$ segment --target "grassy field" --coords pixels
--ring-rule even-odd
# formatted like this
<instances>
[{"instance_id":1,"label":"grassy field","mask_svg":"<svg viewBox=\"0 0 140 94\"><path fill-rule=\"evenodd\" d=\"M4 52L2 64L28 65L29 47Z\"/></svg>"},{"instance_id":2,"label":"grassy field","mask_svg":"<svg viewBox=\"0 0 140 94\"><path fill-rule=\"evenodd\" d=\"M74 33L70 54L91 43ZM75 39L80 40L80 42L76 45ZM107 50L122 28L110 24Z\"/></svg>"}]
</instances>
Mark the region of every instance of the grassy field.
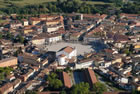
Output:
<instances>
[{"instance_id":1,"label":"grassy field","mask_svg":"<svg viewBox=\"0 0 140 94\"><path fill-rule=\"evenodd\" d=\"M11 1L10 0L7 2L4 0L0 0L0 8L4 8L9 6L7 5L14 4L18 6L22 6L21 7L26 5L39 4L45 3L48 2L55 2L57 0L21 0L17 1L19 0Z\"/></svg>"},{"instance_id":2,"label":"grassy field","mask_svg":"<svg viewBox=\"0 0 140 94\"><path fill-rule=\"evenodd\" d=\"M0 24L7 22L6 20L1 20L0 18Z\"/></svg>"},{"instance_id":3,"label":"grassy field","mask_svg":"<svg viewBox=\"0 0 140 94\"><path fill-rule=\"evenodd\" d=\"M0 8L5 8L9 6L10 4L14 4L18 6L22 6L21 7L26 5L39 4L49 2L54 2L57 0L18 0L20 1L17 0L13 1L15 0L11 1L13 0L8 0L8 2L5 0L0 0ZM96 1L92 2L94 1L81 1L89 4L100 4L101 5L106 4L110 4L112 3L108 3Z\"/></svg>"},{"instance_id":4,"label":"grassy field","mask_svg":"<svg viewBox=\"0 0 140 94\"><path fill-rule=\"evenodd\" d=\"M39 4L49 2L55 2L57 0L23 0L21 1L11 1L11 3L13 3L17 5L23 6L33 4Z\"/></svg>"}]
</instances>

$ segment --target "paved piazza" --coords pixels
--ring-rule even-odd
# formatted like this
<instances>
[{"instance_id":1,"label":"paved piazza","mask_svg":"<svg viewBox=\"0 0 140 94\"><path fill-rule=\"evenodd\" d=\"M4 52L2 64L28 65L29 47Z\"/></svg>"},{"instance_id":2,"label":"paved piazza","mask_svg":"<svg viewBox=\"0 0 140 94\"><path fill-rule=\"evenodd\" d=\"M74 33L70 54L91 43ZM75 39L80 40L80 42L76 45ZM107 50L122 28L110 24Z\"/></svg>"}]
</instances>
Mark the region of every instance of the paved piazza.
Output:
<instances>
[{"instance_id":1,"label":"paved piazza","mask_svg":"<svg viewBox=\"0 0 140 94\"><path fill-rule=\"evenodd\" d=\"M68 46L75 47L76 47L77 51L77 55L81 55L79 54L83 55L85 53L89 52L94 51L90 45L84 45L77 43L70 43L63 42L54 44L50 45L47 45L48 51L57 51L64 47Z\"/></svg>"}]
</instances>

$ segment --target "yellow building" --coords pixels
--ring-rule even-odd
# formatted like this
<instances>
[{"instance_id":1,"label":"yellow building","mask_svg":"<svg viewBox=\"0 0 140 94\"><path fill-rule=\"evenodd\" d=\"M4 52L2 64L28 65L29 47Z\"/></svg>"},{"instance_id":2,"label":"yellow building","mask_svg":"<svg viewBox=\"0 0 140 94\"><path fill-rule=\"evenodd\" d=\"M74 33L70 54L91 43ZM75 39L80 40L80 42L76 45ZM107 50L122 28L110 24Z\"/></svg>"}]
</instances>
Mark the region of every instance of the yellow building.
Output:
<instances>
[{"instance_id":1,"label":"yellow building","mask_svg":"<svg viewBox=\"0 0 140 94\"><path fill-rule=\"evenodd\" d=\"M29 33L34 31L31 29L24 29L22 33L24 34L28 34Z\"/></svg>"},{"instance_id":2,"label":"yellow building","mask_svg":"<svg viewBox=\"0 0 140 94\"><path fill-rule=\"evenodd\" d=\"M35 25L39 24L41 20L38 18L34 18L36 17L32 18L34 17L30 18L30 23L31 25Z\"/></svg>"},{"instance_id":3,"label":"yellow building","mask_svg":"<svg viewBox=\"0 0 140 94\"><path fill-rule=\"evenodd\" d=\"M135 49L139 49L140 48L140 44L134 46Z\"/></svg>"}]
</instances>

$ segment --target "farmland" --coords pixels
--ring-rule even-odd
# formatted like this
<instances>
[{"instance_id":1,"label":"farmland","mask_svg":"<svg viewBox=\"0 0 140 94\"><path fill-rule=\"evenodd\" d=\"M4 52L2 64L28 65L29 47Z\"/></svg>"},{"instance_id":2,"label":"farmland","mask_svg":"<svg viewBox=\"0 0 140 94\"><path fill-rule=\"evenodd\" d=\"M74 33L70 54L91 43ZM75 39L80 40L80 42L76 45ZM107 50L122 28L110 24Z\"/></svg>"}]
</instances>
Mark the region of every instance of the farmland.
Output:
<instances>
[{"instance_id":1,"label":"farmland","mask_svg":"<svg viewBox=\"0 0 140 94\"><path fill-rule=\"evenodd\" d=\"M50 2L54 2L57 0L0 0L0 8L5 8L12 4L14 4L14 5L22 7L28 5L40 4Z\"/></svg>"},{"instance_id":2,"label":"farmland","mask_svg":"<svg viewBox=\"0 0 140 94\"><path fill-rule=\"evenodd\" d=\"M12 4L14 4L14 5L22 7L28 5L33 5L45 3L50 2L56 2L56 0L0 0L0 8L4 8L8 7ZM112 3L108 3L97 1L92 2L94 1L82 1L80 2L84 2L88 4L100 4L101 5L106 4L110 4Z\"/></svg>"}]
</instances>

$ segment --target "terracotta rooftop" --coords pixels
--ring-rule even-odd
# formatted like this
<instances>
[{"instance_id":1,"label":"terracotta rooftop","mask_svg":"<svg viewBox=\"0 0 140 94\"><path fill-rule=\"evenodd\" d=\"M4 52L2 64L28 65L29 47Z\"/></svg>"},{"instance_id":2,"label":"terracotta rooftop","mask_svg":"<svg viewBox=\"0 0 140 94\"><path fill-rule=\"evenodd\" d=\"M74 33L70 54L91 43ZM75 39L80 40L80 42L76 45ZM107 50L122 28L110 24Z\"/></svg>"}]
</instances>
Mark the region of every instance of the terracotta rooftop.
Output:
<instances>
[{"instance_id":1,"label":"terracotta rooftop","mask_svg":"<svg viewBox=\"0 0 140 94\"><path fill-rule=\"evenodd\" d=\"M30 20L35 21L40 21L40 19L36 17L31 17Z\"/></svg>"},{"instance_id":2,"label":"terracotta rooftop","mask_svg":"<svg viewBox=\"0 0 140 94\"><path fill-rule=\"evenodd\" d=\"M86 79L87 81L90 85L92 87L94 83L98 82L97 81L94 71L91 69L86 69L84 73L85 73Z\"/></svg>"},{"instance_id":3,"label":"terracotta rooftop","mask_svg":"<svg viewBox=\"0 0 140 94\"><path fill-rule=\"evenodd\" d=\"M17 59L17 57L12 57L8 58L0 60L0 63L6 62L10 60Z\"/></svg>"},{"instance_id":4,"label":"terracotta rooftop","mask_svg":"<svg viewBox=\"0 0 140 94\"><path fill-rule=\"evenodd\" d=\"M66 53L70 53L75 49L69 46L68 46L66 47L65 47L58 51L65 51Z\"/></svg>"},{"instance_id":5,"label":"terracotta rooftop","mask_svg":"<svg viewBox=\"0 0 140 94\"><path fill-rule=\"evenodd\" d=\"M129 41L127 36L123 35L115 34L113 39L115 39L113 40L117 42L124 41Z\"/></svg>"},{"instance_id":6,"label":"terracotta rooftop","mask_svg":"<svg viewBox=\"0 0 140 94\"><path fill-rule=\"evenodd\" d=\"M58 56L62 57L65 57L67 55L62 54Z\"/></svg>"},{"instance_id":7,"label":"terracotta rooftop","mask_svg":"<svg viewBox=\"0 0 140 94\"><path fill-rule=\"evenodd\" d=\"M12 84L10 83L6 83L4 86L0 87L0 94L2 94L8 89L12 87Z\"/></svg>"},{"instance_id":8,"label":"terracotta rooftop","mask_svg":"<svg viewBox=\"0 0 140 94\"><path fill-rule=\"evenodd\" d=\"M72 84L71 86L71 81L69 76L66 72L62 72L63 76L63 78L64 86L68 88L71 88Z\"/></svg>"}]
</instances>

